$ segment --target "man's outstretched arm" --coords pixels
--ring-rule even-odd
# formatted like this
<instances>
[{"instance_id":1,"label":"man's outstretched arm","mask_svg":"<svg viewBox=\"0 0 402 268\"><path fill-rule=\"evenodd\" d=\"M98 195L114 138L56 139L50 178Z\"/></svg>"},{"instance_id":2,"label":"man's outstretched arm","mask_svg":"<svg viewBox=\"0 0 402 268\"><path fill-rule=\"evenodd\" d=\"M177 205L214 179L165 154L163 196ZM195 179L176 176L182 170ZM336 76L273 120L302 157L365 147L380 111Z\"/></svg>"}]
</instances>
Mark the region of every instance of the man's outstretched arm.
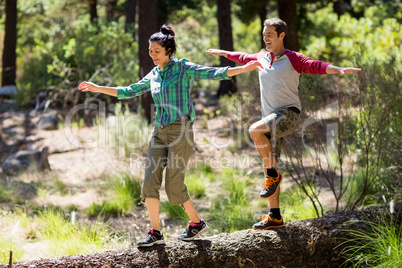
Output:
<instances>
[{"instance_id":1,"label":"man's outstretched arm","mask_svg":"<svg viewBox=\"0 0 402 268\"><path fill-rule=\"evenodd\" d=\"M327 66L326 71L327 74L340 74L344 75L352 72L361 71L361 68L344 67L340 67L336 66L330 64L330 65Z\"/></svg>"}]
</instances>

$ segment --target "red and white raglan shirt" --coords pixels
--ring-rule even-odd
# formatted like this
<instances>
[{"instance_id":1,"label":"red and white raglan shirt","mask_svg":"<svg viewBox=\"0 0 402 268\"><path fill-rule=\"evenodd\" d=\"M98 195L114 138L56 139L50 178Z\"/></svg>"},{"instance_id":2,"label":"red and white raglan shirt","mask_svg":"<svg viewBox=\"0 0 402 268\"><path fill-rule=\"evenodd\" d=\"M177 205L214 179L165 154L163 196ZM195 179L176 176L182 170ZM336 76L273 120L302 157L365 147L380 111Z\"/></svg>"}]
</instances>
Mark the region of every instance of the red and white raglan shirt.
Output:
<instances>
[{"instance_id":1,"label":"red and white raglan shirt","mask_svg":"<svg viewBox=\"0 0 402 268\"><path fill-rule=\"evenodd\" d=\"M230 52L226 55L229 60L237 62L243 65L248 63L249 61L258 60L265 69L259 71L259 77L261 97L261 102L262 116L265 117L279 109L295 107L301 110L301 104L298 93L299 78L302 73L319 74L326 74L326 69L329 63L311 59L303 54L289 50L286 50L283 54L274 56L272 52L263 51L255 54L251 54L236 52Z\"/></svg>"}]
</instances>

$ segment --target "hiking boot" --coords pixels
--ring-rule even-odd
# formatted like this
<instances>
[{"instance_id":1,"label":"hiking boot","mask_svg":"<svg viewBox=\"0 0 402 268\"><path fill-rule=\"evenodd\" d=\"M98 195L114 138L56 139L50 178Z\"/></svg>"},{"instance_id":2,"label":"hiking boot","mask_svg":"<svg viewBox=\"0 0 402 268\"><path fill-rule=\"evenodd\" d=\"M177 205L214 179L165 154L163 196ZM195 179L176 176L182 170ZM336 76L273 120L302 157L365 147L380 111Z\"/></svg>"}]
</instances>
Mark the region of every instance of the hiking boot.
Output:
<instances>
[{"instance_id":1,"label":"hiking boot","mask_svg":"<svg viewBox=\"0 0 402 268\"><path fill-rule=\"evenodd\" d=\"M263 189L260 193L260 198L261 198L265 199L270 197L276 193L282 181L282 176L278 171L277 175L278 173L277 177L272 177L268 175L266 177L265 182L263 185Z\"/></svg>"},{"instance_id":2,"label":"hiking boot","mask_svg":"<svg viewBox=\"0 0 402 268\"><path fill-rule=\"evenodd\" d=\"M253 225L253 229L260 230L262 230L274 228L279 228L284 226L283 220L282 216L280 220L278 220L274 218L270 215L268 214L269 215L264 215L260 218L263 220Z\"/></svg>"},{"instance_id":3,"label":"hiking boot","mask_svg":"<svg viewBox=\"0 0 402 268\"><path fill-rule=\"evenodd\" d=\"M139 241L137 244L138 247L149 247L154 245L155 244L165 244L165 242L164 237L162 232L159 234L157 234L154 230L150 230L148 233L147 237Z\"/></svg>"},{"instance_id":4,"label":"hiking boot","mask_svg":"<svg viewBox=\"0 0 402 268\"><path fill-rule=\"evenodd\" d=\"M201 223L197 225L192 226L190 221L188 226L182 235L179 236L178 239L186 241L190 241L194 239L202 233L206 231L208 228L208 227L204 220L201 220Z\"/></svg>"}]
</instances>

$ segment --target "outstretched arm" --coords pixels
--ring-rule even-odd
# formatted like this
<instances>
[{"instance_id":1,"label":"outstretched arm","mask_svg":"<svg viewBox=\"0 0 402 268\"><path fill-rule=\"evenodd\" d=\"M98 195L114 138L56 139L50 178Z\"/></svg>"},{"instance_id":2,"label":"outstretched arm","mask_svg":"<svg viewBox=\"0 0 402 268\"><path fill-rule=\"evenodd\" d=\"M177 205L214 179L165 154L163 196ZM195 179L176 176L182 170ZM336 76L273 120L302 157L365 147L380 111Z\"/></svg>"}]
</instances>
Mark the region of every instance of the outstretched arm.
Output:
<instances>
[{"instance_id":1,"label":"outstretched arm","mask_svg":"<svg viewBox=\"0 0 402 268\"><path fill-rule=\"evenodd\" d=\"M225 57L230 60L241 64L244 65L251 61L255 61L260 59L265 56L268 52L261 52L254 54L250 54L242 52L233 52L224 50L216 49L208 49L205 53L215 56L221 56Z\"/></svg>"},{"instance_id":2,"label":"outstretched arm","mask_svg":"<svg viewBox=\"0 0 402 268\"><path fill-rule=\"evenodd\" d=\"M228 55L229 51L216 49L209 49L205 52L208 54L215 56L223 56L227 58L227 53Z\"/></svg>"},{"instance_id":3,"label":"outstretched arm","mask_svg":"<svg viewBox=\"0 0 402 268\"><path fill-rule=\"evenodd\" d=\"M231 77L242 73L249 72L255 69L263 70L263 67L260 62L256 61L250 61L245 65L237 67L232 67L228 68L227 73L226 73L228 77Z\"/></svg>"},{"instance_id":4,"label":"outstretched arm","mask_svg":"<svg viewBox=\"0 0 402 268\"><path fill-rule=\"evenodd\" d=\"M360 68L344 67L346 68L335 66L330 64L330 65L327 66L326 71L327 74L339 74L339 73L343 75L353 72L360 71L362 70Z\"/></svg>"},{"instance_id":5,"label":"outstretched arm","mask_svg":"<svg viewBox=\"0 0 402 268\"><path fill-rule=\"evenodd\" d=\"M82 91L83 92L88 92L86 91L101 93L116 97L117 97L117 87L105 87L97 85L91 82L84 81L79 85L78 89Z\"/></svg>"}]
</instances>

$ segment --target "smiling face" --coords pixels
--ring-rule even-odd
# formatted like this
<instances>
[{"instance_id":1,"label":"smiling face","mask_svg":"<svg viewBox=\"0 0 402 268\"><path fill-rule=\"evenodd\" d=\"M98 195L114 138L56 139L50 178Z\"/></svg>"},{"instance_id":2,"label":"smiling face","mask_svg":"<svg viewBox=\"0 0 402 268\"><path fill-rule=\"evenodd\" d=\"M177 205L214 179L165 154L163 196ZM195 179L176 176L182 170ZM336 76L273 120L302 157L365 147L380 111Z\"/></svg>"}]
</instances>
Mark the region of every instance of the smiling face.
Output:
<instances>
[{"instance_id":1,"label":"smiling face","mask_svg":"<svg viewBox=\"0 0 402 268\"><path fill-rule=\"evenodd\" d=\"M166 49L156 42L149 42L149 55L152 59L155 65L157 65L162 69L166 64L170 62L170 58L168 54L167 56Z\"/></svg>"},{"instance_id":2,"label":"smiling face","mask_svg":"<svg viewBox=\"0 0 402 268\"><path fill-rule=\"evenodd\" d=\"M283 31L278 38L278 34L275 30L275 26L265 26L263 30L263 39L266 45L266 49L276 55L280 54L284 49L283 40L285 36L285 34Z\"/></svg>"}]
</instances>

